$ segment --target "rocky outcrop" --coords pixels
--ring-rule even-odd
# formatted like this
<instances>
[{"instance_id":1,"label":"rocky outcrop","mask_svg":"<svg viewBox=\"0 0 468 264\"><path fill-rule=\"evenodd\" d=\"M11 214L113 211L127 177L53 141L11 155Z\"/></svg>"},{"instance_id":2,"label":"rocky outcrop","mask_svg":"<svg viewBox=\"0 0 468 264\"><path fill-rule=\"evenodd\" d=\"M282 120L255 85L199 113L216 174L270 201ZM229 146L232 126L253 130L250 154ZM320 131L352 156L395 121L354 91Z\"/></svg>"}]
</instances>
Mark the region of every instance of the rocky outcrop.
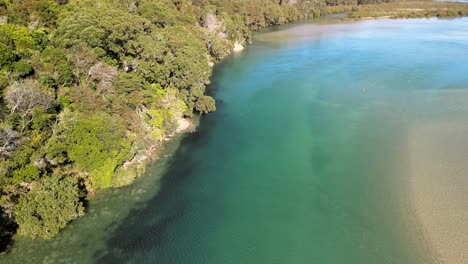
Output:
<instances>
[{"instance_id":1,"label":"rocky outcrop","mask_svg":"<svg viewBox=\"0 0 468 264\"><path fill-rule=\"evenodd\" d=\"M239 52L243 50L244 48L245 47L238 42L235 42L234 45L233 51L235 52Z\"/></svg>"}]
</instances>

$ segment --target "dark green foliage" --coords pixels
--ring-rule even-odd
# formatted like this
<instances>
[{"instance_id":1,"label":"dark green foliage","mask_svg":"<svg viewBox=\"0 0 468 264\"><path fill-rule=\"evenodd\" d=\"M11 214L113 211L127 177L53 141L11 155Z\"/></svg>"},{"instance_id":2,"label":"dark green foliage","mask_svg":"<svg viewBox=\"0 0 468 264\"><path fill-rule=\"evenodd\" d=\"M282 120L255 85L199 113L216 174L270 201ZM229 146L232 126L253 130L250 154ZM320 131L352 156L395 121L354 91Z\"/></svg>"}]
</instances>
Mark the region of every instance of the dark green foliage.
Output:
<instances>
[{"instance_id":1,"label":"dark green foliage","mask_svg":"<svg viewBox=\"0 0 468 264\"><path fill-rule=\"evenodd\" d=\"M7 45L1 42L0 43L0 66L1 68L6 67L12 64L17 59L17 55L15 54L13 49Z\"/></svg>"},{"instance_id":2,"label":"dark green foliage","mask_svg":"<svg viewBox=\"0 0 468 264\"><path fill-rule=\"evenodd\" d=\"M39 81L41 85L46 87L53 88L57 88L57 84L55 79L49 74L44 72L39 75Z\"/></svg>"},{"instance_id":3,"label":"dark green foliage","mask_svg":"<svg viewBox=\"0 0 468 264\"><path fill-rule=\"evenodd\" d=\"M202 96L202 97L198 99L195 106L196 110L200 112L201 113L208 113L216 110L215 101L212 97L208 96Z\"/></svg>"},{"instance_id":4,"label":"dark green foliage","mask_svg":"<svg viewBox=\"0 0 468 264\"><path fill-rule=\"evenodd\" d=\"M30 64L29 64L23 60L22 60L12 63L12 69L14 73L17 77L26 77L32 74L33 73L33 69Z\"/></svg>"},{"instance_id":5,"label":"dark green foliage","mask_svg":"<svg viewBox=\"0 0 468 264\"><path fill-rule=\"evenodd\" d=\"M63 177L53 175L32 185L30 191L19 199L18 203L15 207L15 219L19 226L18 233L24 235L34 238L42 238L49 239L56 235L68 222L83 214L84 210L81 200L83 195L80 191L80 187L77 178L71 176Z\"/></svg>"}]
</instances>

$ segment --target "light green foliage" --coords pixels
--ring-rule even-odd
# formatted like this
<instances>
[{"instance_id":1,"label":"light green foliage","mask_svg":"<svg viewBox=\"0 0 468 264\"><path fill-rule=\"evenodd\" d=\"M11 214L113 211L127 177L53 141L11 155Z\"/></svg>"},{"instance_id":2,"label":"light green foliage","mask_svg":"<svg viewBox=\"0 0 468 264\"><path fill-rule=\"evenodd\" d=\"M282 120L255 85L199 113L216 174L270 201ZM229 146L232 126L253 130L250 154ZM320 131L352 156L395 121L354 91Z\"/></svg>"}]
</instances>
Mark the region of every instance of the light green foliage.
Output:
<instances>
[{"instance_id":1,"label":"light green foliage","mask_svg":"<svg viewBox=\"0 0 468 264\"><path fill-rule=\"evenodd\" d=\"M46 41L44 31L31 31L24 27L10 24L6 24L4 25L0 25L0 71L10 71L17 77L24 77L30 75L33 70L28 61L34 52L41 49Z\"/></svg>"},{"instance_id":2,"label":"light green foliage","mask_svg":"<svg viewBox=\"0 0 468 264\"><path fill-rule=\"evenodd\" d=\"M92 188L106 188L112 186L112 176L117 166L121 165L128 157L130 148L130 143L125 135L125 128L122 121L118 118L103 114L87 117L70 113L64 113L61 117L61 121L57 128L60 129L51 139L48 144L48 158L58 163L73 162L74 166L85 173L89 174L92 184Z\"/></svg>"},{"instance_id":3,"label":"light green foliage","mask_svg":"<svg viewBox=\"0 0 468 264\"><path fill-rule=\"evenodd\" d=\"M20 184L37 180L41 177L42 173L35 165L34 167L34 162L38 154L36 149L30 146L31 142L27 142L22 146L18 144L21 142L18 138L14 143L16 146L12 148L8 155L0 157L0 182L7 184ZM44 144L44 140L39 136L35 135L32 141L36 141L40 144Z\"/></svg>"},{"instance_id":4,"label":"light green foliage","mask_svg":"<svg viewBox=\"0 0 468 264\"><path fill-rule=\"evenodd\" d=\"M78 180L72 176L66 177L62 177L53 175L41 181L32 186L30 191L24 196L19 199L18 203L15 207L15 219L19 226L18 233L22 235L34 238L42 238L49 239L56 235L70 221L83 214L84 210L81 200L82 196L80 192Z\"/></svg>"},{"instance_id":5,"label":"light green foliage","mask_svg":"<svg viewBox=\"0 0 468 264\"><path fill-rule=\"evenodd\" d=\"M36 167L31 164L28 164L13 172L13 177L15 182L29 182L34 180L38 180L40 172Z\"/></svg>"},{"instance_id":6,"label":"light green foliage","mask_svg":"<svg viewBox=\"0 0 468 264\"><path fill-rule=\"evenodd\" d=\"M19 26L11 24L0 25L0 42L9 47L15 49L19 52L23 52L29 49L34 49L36 45L33 35L33 31L28 30L26 27Z\"/></svg>"},{"instance_id":7,"label":"light green foliage","mask_svg":"<svg viewBox=\"0 0 468 264\"><path fill-rule=\"evenodd\" d=\"M148 108L142 111L142 117L149 126L149 132L155 138L159 140L163 139L164 136L173 134L176 130L178 125L178 120L187 109L186 105L182 100L178 98L178 90L173 88L163 89L157 84L150 85L150 90L152 90L152 94L151 101L147 105Z\"/></svg>"}]
</instances>

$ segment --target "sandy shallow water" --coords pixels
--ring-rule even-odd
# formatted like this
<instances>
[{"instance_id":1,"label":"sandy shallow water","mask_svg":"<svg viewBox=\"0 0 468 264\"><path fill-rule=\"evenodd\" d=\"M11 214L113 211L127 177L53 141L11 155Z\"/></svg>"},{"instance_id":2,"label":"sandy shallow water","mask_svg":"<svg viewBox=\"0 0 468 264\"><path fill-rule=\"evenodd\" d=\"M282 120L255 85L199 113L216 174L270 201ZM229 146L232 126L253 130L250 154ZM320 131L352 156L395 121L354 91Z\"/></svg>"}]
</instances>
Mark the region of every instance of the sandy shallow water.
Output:
<instances>
[{"instance_id":1,"label":"sandy shallow water","mask_svg":"<svg viewBox=\"0 0 468 264\"><path fill-rule=\"evenodd\" d=\"M450 264L463 264L468 263L468 134L468 120L457 120L433 122L414 126L411 130L409 146L409 150L411 181L410 190L412 194L414 209L417 220L420 224L426 240L434 250L439 262Z\"/></svg>"}]
</instances>

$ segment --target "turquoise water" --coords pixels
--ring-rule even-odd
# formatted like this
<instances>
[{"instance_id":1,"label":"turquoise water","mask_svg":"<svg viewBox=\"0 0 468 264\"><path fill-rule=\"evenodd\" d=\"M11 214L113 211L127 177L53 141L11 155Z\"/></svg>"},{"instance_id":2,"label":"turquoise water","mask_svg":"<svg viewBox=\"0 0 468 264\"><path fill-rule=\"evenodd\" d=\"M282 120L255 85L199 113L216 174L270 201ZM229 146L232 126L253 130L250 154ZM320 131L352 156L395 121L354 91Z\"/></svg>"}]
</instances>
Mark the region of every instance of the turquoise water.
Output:
<instances>
[{"instance_id":1,"label":"turquoise water","mask_svg":"<svg viewBox=\"0 0 468 264\"><path fill-rule=\"evenodd\" d=\"M467 113L465 108L454 107L464 102L460 97L468 86L468 18L449 20L379 20L333 25L302 24L275 29L255 35L254 44L215 67L211 91L217 99L218 111L203 118L198 131L173 144L161 162L149 168L147 174L130 187L101 194L91 204L88 215L76 221L55 240L44 242L17 241L12 253L1 257L0 261L15 263L224 263L318 263L323 264L432 263L436 261L418 225L407 188L409 175L407 157L409 129L415 124Z\"/></svg>"}]
</instances>

